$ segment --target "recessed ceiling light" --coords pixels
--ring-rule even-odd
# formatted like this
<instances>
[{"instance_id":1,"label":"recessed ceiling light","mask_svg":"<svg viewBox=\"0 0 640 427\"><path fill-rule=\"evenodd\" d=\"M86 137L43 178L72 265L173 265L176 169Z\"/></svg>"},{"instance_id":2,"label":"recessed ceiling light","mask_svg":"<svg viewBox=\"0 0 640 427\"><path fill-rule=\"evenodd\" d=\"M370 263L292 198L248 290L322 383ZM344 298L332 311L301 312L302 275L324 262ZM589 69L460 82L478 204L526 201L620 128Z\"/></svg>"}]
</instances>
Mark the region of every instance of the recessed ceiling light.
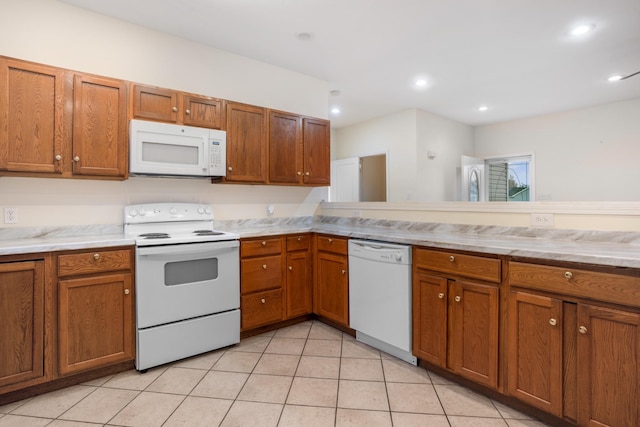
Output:
<instances>
[{"instance_id":1,"label":"recessed ceiling light","mask_svg":"<svg viewBox=\"0 0 640 427\"><path fill-rule=\"evenodd\" d=\"M483 112L488 110L488 106L484 105L482 105L478 107L478 111L479 111Z\"/></svg>"},{"instance_id":2,"label":"recessed ceiling light","mask_svg":"<svg viewBox=\"0 0 640 427\"><path fill-rule=\"evenodd\" d=\"M595 24L583 24L573 28L570 33L574 36L578 36L583 35L595 29Z\"/></svg>"},{"instance_id":3,"label":"recessed ceiling light","mask_svg":"<svg viewBox=\"0 0 640 427\"><path fill-rule=\"evenodd\" d=\"M418 87L426 87L427 83L428 82L424 79L418 79L415 81L415 85Z\"/></svg>"},{"instance_id":4,"label":"recessed ceiling light","mask_svg":"<svg viewBox=\"0 0 640 427\"><path fill-rule=\"evenodd\" d=\"M622 76L620 75L614 75L608 78L609 83L610 82L614 82L618 81L622 79Z\"/></svg>"},{"instance_id":5,"label":"recessed ceiling light","mask_svg":"<svg viewBox=\"0 0 640 427\"><path fill-rule=\"evenodd\" d=\"M314 38L314 34L309 32L301 32L296 34L296 38L303 41L308 41Z\"/></svg>"},{"instance_id":6,"label":"recessed ceiling light","mask_svg":"<svg viewBox=\"0 0 640 427\"><path fill-rule=\"evenodd\" d=\"M340 108L336 107L334 107L331 109L331 113L334 114L339 114L340 112Z\"/></svg>"}]
</instances>

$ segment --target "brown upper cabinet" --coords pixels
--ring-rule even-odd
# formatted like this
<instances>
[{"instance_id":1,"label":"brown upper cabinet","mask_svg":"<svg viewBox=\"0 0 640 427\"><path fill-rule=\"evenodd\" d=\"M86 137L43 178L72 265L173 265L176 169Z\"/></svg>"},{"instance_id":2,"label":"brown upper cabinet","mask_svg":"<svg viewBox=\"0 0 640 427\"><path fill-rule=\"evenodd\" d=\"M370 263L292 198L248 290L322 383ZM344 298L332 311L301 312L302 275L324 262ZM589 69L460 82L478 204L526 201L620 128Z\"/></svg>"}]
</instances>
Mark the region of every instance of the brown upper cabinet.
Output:
<instances>
[{"instance_id":1,"label":"brown upper cabinet","mask_svg":"<svg viewBox=\"0 0 640 427\"><path fill-rule=\"evenodd\" d=\"M7 175L24 176L75 177L125 179L127 175L128 134L127 129L127 87L123 81L83 74L9 58L0 58L0 117L6 125L0 128L0 171Z\"/></svg>"},{"instance_id":2,"label":"brown upper cabinet","mask_svg":"<svg viewBox=\"0 0 640 427\"><path fill-rule=\"evenodd\" d=\"M224 124L223 115L224 115L223 100L211 97L186 93L168 89L136 84L132 84L132 110L133 118L151 120L217 129L222 129Z\"/></svg>"},{"instance_id":3,"label":"brown upper cabinet","mask_svg":"<svg viewBox=\"0 0 640 427\"><path fill-rule=\"evenodd\" d=\"M267 179L267 114L265 108L233 102L227 102L226 109L227 155L227 169L226 182L266 183Z\"/></svg>"},{"instance_id":4,"label":"brown upper cabinet","mask_svg":"<svg viewBox=\"0 0 640 427\"><path fill-rule=\"evenodd\" d=\"M270 111L269 116L269 183L300 185L329 185L330 165L330 138L329 121L304 117L294 114L277 111Z\"/></svg>"}]
</instances>

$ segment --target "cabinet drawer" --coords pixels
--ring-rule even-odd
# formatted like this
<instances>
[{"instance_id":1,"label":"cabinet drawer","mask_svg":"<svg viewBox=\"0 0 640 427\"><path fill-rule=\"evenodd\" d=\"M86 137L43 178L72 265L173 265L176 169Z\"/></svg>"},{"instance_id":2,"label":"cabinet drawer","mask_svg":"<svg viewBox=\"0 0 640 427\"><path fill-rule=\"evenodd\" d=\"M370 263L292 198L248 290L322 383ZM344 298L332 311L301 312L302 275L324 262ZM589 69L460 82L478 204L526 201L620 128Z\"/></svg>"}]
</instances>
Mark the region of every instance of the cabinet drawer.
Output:
<instances>
[{"instance_id":1,"label":"cabinet drawer","mask_svg":"<svg viewBox=\"0 0 640 427\"><path fill-rule=\"evenodd\" d=\"M241 307L242 329L244 330L263 325L276 322L283 319L282 301L282 290L272 290L241 297Z\"/></svg>"},{"instance_id":2,"label":"cabinet drawer","mask_svg":"<svg viewBox=\"0 0 640 427\"><path fill-rule=\"evenodd\" d=\"M320 251L330 252L338 254L346 255L348 246L348 239L344 238L340 238L331 236L321 236L317 236L317 250Z\"/></svg>"},{"instance_id":3,"label":"cabinet drawer","mask_svg":"<svg viewBox=\"0 0 640 427\"><path fill-rule=\"evenodd\" d=\"M509 262L509 285L546 291L570 296L581 297L599 301L615 303L630 306L640 307L640 277L634 277L569 268L556 267L516 262Z\"/></svg>"},{"instance_id":4,"label":"cabinet drawer","mask_svg":"<svg viewBox=\"0 0 640 427\"><path fill-rule=\"evenodd\" d=\"M282 284L282 257L279 255L274 256L254 258L241 260L241 276L242 280L241 289L242 294L268 289L279 288Z\"/></svg>"},{"instance_id":5,"label":"cabinet drawer","mask_svg":"<svg viewBox=\"0 0 640 427\"><path fill-rule=\"evenodd\" d=\"M459 254L454 252L440 251L425 249L416 249L414 253L414 258L413 262L416 267L440 272L453 274L497 283L501 283L501 262L499 259L470 255Z\"/></svg>"},{"instance_id":6,"label":"cabinet drawer","mask_svg":"<svg viewBox=\"0 0 640 427\"><path fill-rule=\"evenodd\" d=\"M251 240L245 240L241 241L240 256L245 257L275 254L280 254L282 251L282 239L279 237L275 238L270 238Z\"/></svg>"},{"instance_id":7,"label":"cabinet drawer","mask_svg":"<svg viewBox=\"0 0 640 427\"><path fill-rule=\"evenodd\" d=\"M100 272L122 270L127 270L132 268L131 255L131 250L126 249L122 250L99 250L88 252L58 255L58 277L85 274L90 274Z\"/></svg>"},{"instance_id":8,"label":"cabinet drawer","mask_svg":"<svg viewBox=\"0 0 640 427\"><path fill-rule=\"evenodd\" d=\"M292 251L309 250L310 246L310 237L307 233L307 235L288 236L286 240L286 250L290 252Z\"/></svg>"}]
</instances>

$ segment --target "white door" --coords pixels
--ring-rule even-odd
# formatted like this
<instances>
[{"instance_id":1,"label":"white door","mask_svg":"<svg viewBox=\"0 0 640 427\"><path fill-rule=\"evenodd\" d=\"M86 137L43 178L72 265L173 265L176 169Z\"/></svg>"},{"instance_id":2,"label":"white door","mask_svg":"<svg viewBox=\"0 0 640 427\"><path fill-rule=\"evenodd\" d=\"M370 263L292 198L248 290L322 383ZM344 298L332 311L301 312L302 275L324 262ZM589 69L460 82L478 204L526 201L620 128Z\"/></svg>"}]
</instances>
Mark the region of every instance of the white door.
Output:
<instances>
[{"instance_id":1,"label":"white door","mask_svg":"<svg viewBox=\"0 0 640 427\"><path fill-rule=\"evenodd\" d=\"M331 176L330 201L335 202L358 202L360 199L360 157L354 157L345 159L335 160L331 162Z\"/></svg>"},{"instance_id":2,"label":"white door","mask_svg":"<svg viewBox=\"0 0 640 427\"><path fill-rule=\"evenodd\" d=\"M466 201L486 201L485 190L485 163L483 159L476 158L468 156L462 156L461 163L461 200Z\"/></svg>"}]
</instances>

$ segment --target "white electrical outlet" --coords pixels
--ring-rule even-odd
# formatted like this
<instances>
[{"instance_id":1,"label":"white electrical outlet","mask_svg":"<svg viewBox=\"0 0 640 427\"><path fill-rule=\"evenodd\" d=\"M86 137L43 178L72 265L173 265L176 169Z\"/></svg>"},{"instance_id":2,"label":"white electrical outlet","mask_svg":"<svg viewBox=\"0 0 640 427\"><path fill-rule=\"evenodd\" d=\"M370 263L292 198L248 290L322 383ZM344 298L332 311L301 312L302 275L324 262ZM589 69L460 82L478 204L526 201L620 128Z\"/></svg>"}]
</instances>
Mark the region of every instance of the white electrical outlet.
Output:
<instances>
[{"instance_id":1,"label":"white electrical outlet","mask_svg":"<svg viewBox=\"0 0 640 427\"><path fill-rule=\"evenodd\" d=\"M531 225L538 227L554 227L554 214L531 214L530 217Z\"/></svg>"},{"instance_id":2,"label":"white electrical outlet","mask_svg":"<svg viewBox=\"0 0 640 427\"><path fill-rule=\"evenodd\" d=\"M352 216L355 217L360 217L361 215L361 214L360 210L352 210Z\"/></svg>"},{"instance_id":3,"label":"white electrical outlet","mask_svg":"<svg viewBox=\"0 0 640 427\"><path fill-rule=\"evenodd\" d=\"M13 224L18 223L18 213L17 208L11 207L7 207L5 208L4 209L4 223L7 224Z\"/></svg>"}]
</instances>

